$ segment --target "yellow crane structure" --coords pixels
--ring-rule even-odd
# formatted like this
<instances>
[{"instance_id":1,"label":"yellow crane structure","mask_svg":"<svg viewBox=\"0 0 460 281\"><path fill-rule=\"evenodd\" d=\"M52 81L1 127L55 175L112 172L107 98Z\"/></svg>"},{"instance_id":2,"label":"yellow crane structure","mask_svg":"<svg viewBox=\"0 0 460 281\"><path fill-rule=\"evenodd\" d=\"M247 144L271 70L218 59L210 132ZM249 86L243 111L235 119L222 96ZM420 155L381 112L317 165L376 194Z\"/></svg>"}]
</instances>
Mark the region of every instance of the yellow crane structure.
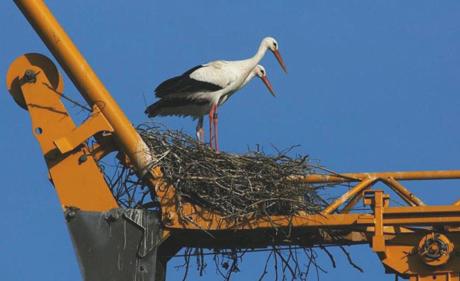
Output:
<instances>
[{"instance_id":1,"label":"yellow crane structure","mask_svg":"<svg viewBox=\"0 0 460 281\"><path fill-rule=\"evenodd\" d=\"M58 194L77 256L85 280L164 280L167 261L185 246L216 248L236 247L249 248L288 244L292 242L265 239L264 233L272 229L289 229L298 240L308 236L308 244L369 244L380 259L387 272L412 280L460 281L460 258L457 250L460 246L460 199L451 205L439 206L428 206L402 185L401 181L460 179L460 170L438 171L363 173L330 175L293 176L288 180L314 183L349 182L356 185L316 215L302 213L292 216L248 217L237 222L228 220L219 213L190 203L175 196L175 188L163 181L160 168L148 166L153 160L145 143L44 3L40 0L15 0L17 5L92 109L91 117L80 125L75 125L62 102L63 82L61 74L51 59L39 54L24 54L12 63L7 74L7 89L18 104L29 112L32 120L33 132L41 147L49 172L48 176ZM158 197L161 211L125 210L119 207L96 162L115 151L123 152L137 174ZM389 194L371 188L378 182L384 183L408 204L403 207L389 207ZM330 240L317 231L324 227L338 232L340 239ZM350 212L360 200L372 209L371 213ZM90 148L85 141L93 137L97 142ZM208 232L215 238L210 240Z\"/></svg>"}]
</instances>

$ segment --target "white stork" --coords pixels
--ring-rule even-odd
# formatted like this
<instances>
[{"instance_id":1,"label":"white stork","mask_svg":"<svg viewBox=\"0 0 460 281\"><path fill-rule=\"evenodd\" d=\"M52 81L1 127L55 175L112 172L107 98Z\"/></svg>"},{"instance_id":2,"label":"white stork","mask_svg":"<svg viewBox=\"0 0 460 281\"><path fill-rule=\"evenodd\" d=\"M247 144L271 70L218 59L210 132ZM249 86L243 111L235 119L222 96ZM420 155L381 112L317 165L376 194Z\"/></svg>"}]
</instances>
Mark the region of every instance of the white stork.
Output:
<instances>
[{"instance_id":1,"label":"white stork","mask_svg":"<svg viewBox=\"0 0 460 281\"><path fill-rule=\"evenodd\" d=\"M216 61L194 67L181 75L167 80L160 84L155 90L155 96L161 99L150 106L144 111L149 117L174 115L177 116L191 116L195 119L200 118L197 127L197 136L199 140L203 137L202 125L204 115L209 113L210 123L210 145L212 149L212 125L214 122L214 130L216 151L218 151L217 122L217 107L221 105L233 94L241 88L255 76L260 76L273 95L273 91L266 77L265 70L262 66L257 66L259 61L261 60L268 49L272 51L287 74L287 71L278 49L278 44L275 39L268 37L263 39L257 53L250 59L238 61Z\"/></svg>"},{"instance_id":2,"label":"white stork","mask_svg":"<svg viewBox=\"0 0 460 281\"><path fill-rule=\"evenodd\" d=\"M192 99L181 97L177 97L163 98L148 107L146 111L149 117L160 116L168 116L172 115L181 116L191 116L195 119L199 118L199 119L196 129L197 138L199 141L203 141L203 131L202 129L204 116L209 113L210 123L210 145L212 149L212 123L214 123L214 130L216 151L218 151L217 124L217 107L220 106L227 101L230 96L240 89L256 76L260 77L273 96L276 96L266 76L266 71L264 67L260 65L257 65L238 89L229 92L223 91L209 92L209 95L203 95L200 97Z\"/></svg>"}]
</instances>

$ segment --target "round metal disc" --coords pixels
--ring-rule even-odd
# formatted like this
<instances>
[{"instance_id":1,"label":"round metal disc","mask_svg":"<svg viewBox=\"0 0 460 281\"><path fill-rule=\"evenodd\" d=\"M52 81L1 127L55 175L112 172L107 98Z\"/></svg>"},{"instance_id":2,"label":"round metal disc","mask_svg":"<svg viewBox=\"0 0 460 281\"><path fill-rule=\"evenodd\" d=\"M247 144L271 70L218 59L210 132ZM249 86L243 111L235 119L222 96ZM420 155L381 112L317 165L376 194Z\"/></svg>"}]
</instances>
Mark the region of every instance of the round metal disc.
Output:
<instances>
[{"instance_id":1,"label":"round metal disc","mask_svg":"<svg viewBox=\"0 0 460 281\"><path fill-rule=\"evenodd\" d=\"M35 53L29 53L17 58L9 67L6 78L6 83L9 91L13 98L19 106L27 110L27 106L22 93L21 86L25 82L23 79L26 70L31 69L35 71L40 71L40 74L45 75L50 83L50 86L55 90L59 92L63 92L63 80L61 75L54 63L47 57L41 54Z\"/></svg>"}]
</instances>

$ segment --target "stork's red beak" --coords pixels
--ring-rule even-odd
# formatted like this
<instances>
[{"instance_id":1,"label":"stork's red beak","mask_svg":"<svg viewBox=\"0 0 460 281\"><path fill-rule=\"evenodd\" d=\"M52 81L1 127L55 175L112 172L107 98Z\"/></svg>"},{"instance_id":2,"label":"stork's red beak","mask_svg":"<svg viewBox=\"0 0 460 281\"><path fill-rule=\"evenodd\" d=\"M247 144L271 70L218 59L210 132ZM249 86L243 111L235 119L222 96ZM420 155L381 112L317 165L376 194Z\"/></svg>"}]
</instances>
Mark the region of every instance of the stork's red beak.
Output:
<instances>
[{"instance_id":1,"label":"stork's red beak","mask_svg":"<svg viewBox=\"0 0 460 281\"><path fill-rule=\"evenodd\" d=\"M279 62L281 66L287 75L287 73L288 73L283 60L280 53L278 49L277 49L274 51L273 52L275 56Z\"/></svg>"},{"instance_id":2,"label":"stork's red beak","mask_svg":"<svg viewBox=\"0 0 460 281\"><path fill-rule=\"evenodd\" d=\"M261 77L262 80L270 92L274 97L276 97L274 92L266 76Z\"/></svg>"}]
</instances>

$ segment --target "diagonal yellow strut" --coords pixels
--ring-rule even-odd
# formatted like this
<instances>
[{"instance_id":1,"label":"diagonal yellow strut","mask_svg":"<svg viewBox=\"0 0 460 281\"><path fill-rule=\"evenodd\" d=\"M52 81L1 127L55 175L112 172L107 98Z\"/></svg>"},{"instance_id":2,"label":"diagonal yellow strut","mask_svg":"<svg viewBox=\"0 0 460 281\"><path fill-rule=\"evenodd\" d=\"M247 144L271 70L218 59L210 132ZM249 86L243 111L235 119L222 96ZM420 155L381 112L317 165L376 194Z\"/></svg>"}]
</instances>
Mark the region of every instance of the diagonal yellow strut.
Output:
<instances>
[{"instance_id":1,"label":"diagonal yellow strut","mask_svg":"<svg viewBox=\"0 0 460 281\"><path fill-rule=\"evenodd\" d=\"M90 106L97 106L114 130L115 140L131 160L135 167L138 174L141 178L148 173L148 166L151 162L151 156L148 152L148 148L128 119L87 62L60 25L42 0L14 0L16 4L22 12L59 63Z\"/></svg>"}]
</instances>

